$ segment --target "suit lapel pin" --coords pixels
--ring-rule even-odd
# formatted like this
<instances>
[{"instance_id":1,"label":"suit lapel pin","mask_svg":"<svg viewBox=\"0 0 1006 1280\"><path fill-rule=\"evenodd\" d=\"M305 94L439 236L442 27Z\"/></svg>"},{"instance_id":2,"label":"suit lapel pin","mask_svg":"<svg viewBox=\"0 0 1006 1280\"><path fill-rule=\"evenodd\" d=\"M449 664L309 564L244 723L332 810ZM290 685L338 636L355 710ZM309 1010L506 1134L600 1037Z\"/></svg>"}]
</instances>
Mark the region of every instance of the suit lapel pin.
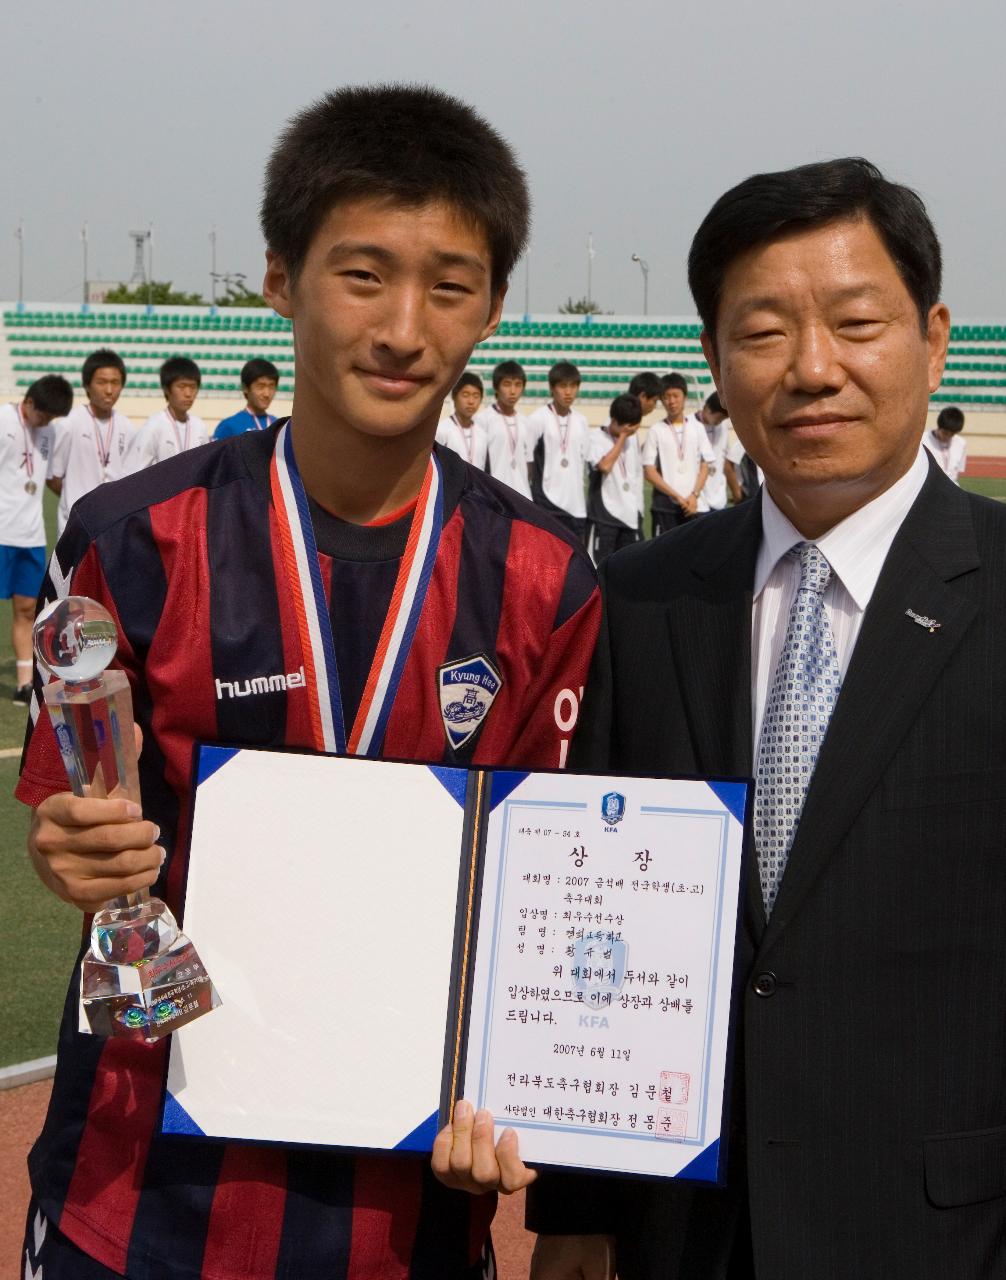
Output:
<instances>
[{"instance_id":1,"label":"suit lapel pin","mask_svg":"<svg viewBox=\"0 0 1006 1280\"><path fill-rule=\"evenodd\" d=\"M906 615L918 625L933 633L941 627L941 623L934 619L917 613L910 608L905 611Z\"/></svg>"}]
</instances>

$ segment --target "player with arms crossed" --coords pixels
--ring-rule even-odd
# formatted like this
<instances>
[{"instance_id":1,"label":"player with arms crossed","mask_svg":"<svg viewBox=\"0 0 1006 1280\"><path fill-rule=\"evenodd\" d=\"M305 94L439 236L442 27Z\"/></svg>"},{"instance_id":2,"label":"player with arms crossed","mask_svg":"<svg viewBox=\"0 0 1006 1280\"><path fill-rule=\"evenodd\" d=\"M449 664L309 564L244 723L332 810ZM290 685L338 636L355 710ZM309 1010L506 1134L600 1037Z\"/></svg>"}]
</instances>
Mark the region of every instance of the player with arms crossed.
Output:
<instances>
[{"instance_id":1,"label":"player with arms crossed","mask_svg":"<svg viewBox=\"0 0 1006 1280\"><path fill-rule=\"evenodd\" d=\"M583 684L598 627L599 599L591 565L577 541L509 488L433 444L440 408L474 348L498 324L510 272L527 238L528 203L524 177L509 147L471 108L430 88L344 88L292 119L268 163L262 214L268 262L263 292L277 312L295 321L296 394L291 420L167 460L76 504L42 595L69 590L97 598L115 614L143 741L140 763L143 814L124 801L70 797L48 719L39 716L28 741L17 794L36 809L28 846L42 880L86 912L110 897L148 884L176 910L185 876L191 748L195 741L354 752L465 765L558 766L565 758L568 704ZM441 1186L426 1160L266 1145L165 1141L158 1130L165 1049L76 1034L77 978L72 979L49 1115L29 1162L33 1187L24 1264L51 1280L118 1275L244 1280L295 1277L467 1280L493 1272L487 1231L495 1202ZM450 736L442 693L456 699L458 666L499 675L496 693L464 741ZM328 627L337 678L235 697L232 690L252 677L321 667L311 638ZM527 1181L512 1134L501 1137L492 1180L462 1186L511 1190ZM454 1113L459 1152L474 1127L470 1106ZM319 829L338 848L338 816L318 813ZM388 661L393 677L383 698L373 690ZM425 583L407 572L417 555L430 571ZM321 582L300 570L315 557Z\"/></svg>"}]
</instances>

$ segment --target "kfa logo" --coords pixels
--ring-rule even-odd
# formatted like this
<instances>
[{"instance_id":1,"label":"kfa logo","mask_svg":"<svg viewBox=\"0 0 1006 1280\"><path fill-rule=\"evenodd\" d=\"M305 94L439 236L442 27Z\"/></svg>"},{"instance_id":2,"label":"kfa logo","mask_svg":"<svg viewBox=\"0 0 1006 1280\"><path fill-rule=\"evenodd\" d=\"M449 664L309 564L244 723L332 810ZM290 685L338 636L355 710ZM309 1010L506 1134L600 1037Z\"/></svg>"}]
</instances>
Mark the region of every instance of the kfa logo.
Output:
<instances>
[{"instance_id":1,"label":"kfa logo","mask_svg":"<svg viewBox=\"0 0 1006 1280\"><path fill-rule=\"evenodd\" d=\"M442 717L448 741L455 751L466 744L481 726L503 682L502 676L488 658L480 654L445 664L438 669L438 686Z\"/></svg>"},{"instance_id":2,"label":"kfa logo","mask_svg":"<svg viewBox=\"0 0 1006 1280\"><path fill-rule=\"evenodd\" d=\"M601 803L601 811L603 820L606 826L613 827L623 819L625 810L625 797L617 792L610 792L602 796Z\"/></svg>"}]
</instances>

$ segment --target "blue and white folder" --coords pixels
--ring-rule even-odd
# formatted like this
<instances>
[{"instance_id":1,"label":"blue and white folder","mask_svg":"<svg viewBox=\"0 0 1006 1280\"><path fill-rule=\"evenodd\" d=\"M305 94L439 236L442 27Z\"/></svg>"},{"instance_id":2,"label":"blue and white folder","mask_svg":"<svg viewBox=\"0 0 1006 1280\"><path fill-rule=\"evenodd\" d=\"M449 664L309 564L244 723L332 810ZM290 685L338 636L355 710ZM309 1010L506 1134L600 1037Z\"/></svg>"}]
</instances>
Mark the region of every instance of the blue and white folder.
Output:
<instances>
[{"instance_id":1,"label":"blue and white folder","mask_svg":"<svg viewBox=\"0 0 1006 1280\"><path fill-rule=\"evenodd\" d=\"M459 1096L492 1110L498 1126L516 1128L525 1160L713 1183L722 1182L734 967L749 786L746 782L610 777L462 769L302 754L201 747L183 921L222 997L221 1008L172 1035L162 1127L167 1134L392 1151L427 1151Z\"/></svg>"}]
</instances>

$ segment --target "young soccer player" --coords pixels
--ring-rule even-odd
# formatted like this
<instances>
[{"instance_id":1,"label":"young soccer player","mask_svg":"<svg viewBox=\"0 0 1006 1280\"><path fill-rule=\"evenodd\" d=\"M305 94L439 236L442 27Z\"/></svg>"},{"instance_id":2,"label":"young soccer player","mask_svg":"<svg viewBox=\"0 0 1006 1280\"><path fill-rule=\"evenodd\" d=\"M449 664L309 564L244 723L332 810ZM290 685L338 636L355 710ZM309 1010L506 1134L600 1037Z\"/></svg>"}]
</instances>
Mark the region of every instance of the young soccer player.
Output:
<instances>
[{"instance_id":1,"label":"young soccer player","mask_svg":"<svg viewBox=\"0 0 1006 1280\"><path fill-rule=\"evenodd\" d=\"M731 445L729 420L715 391L706 400L703 406L694 415L694 420L700 430L705 432L708 443L713 455L713 460L708 462L708 475L698 500L697 509L701 512L725 509L728 499L728 484L725 471L725 465Z\"/></svg>"},{"instance_id":2,"label":"young soccer player","mask_svg":"<svg viewBox=\"0 0 1006 1280\"><path fill-rule=\"evenodd\" d=\"M643 418L653 411L659 402L662 388L660 376L651 371L643 371L633 376L628 387L628 394L636 396L640 402Z\"/></svg>"},{"instance_id":3,"label":"young soccer player","mask_svg":"<svg viewBox=\"0 0 1006 1280\"><path fill-rule=\"evenodd\" d=\"M131 679L143 746L140 762L144 815L122 801L69 797L49 719L39 716L26 749L18 796L36 807L29 850L45 884L86 911L115 894L149 884L176 910L185 879L192 743L197 740L521 768L561 766L598 625L599 599L590 560L574 540L516 493L433 444L440 410L477 342L495 331L509 275L527 237L528 202L524 176L506 142L470 108L430 87L375 86L340 89L297 115L280 136L268 166L261 214L268 261L263 293L298 332L293 418L211 448L192 450L77 503L58 548L44 598L66 589L101 599L119 620L121 664ZM165 1049L75 1034L77 978L73 979L47 1125L31 1156L33 1196L25 1248L35 1269L36 1220L48 1224L42 1249L44 1280L119 1275L261 1280L273 1277L474 1279L481 1276L494 1197L473 1198L436 1181L429 1160L258 1144L165 1140L158 1131ZM462 739L441 710L446 665L469 661L480 678L498 672L495 696L451 681L453 699L473 689L483 713ZM320 645L333 655L338 684L275 687L238 698L226 696L232 682L299 669ZM497 1149L504 1188L528 1181L506 1134ZM339 849L340 815L319 810L318 831ZM455 1116L459 1143L474 1121L463 1107ZM44 1262L47 1248L72 1259L61 1269ZM428 578L408 574L415 557L432 566Z\"/></svg>"},{"instance_id":4,"label":"young soccer player","mask_svg":"<svg viewBox=\"0 0 1006 1280\"><path fill-rule=\"evenodd\" d=\"M72 387L61 375L46 375L31 385L20 402L0 406L0 598L12 601L12 646L15 658L15 687L12 701L29 704L31 696L32 658L31 631L36 598L45 572L46 539L43 516L43 496L52 457L53 419L68 415L73 403Z\"/></svg>"},{"instance_id":5,"label":"young soccer player","mask_svg":"<svg viewBox=\"0 0 1006 1280\"><path fill-rule=\"evenodd\" d=\"M528 419L532 452L532 489L534 500L582 541L586 535L586 509L584 491L584 470L589 454L590 429L585 417L573 408L580 389L581 377L577 366L567 361L559 361L549 371L550 402L533 413Z\"/></svg>"},{"instance_id":6,"label":"young soccer player","mask_svg":"<svg viewBox=\"0 0 1006 1280\"><path fill-rule=\"evenodd\" d=\"M467 370L458 380L452 390L453 412L439 423L436 434L437 443L452 450L466 461L480 469L485 469L487 445L486 432L476 418L484 396L482 378Z\"/></svg>"},{"instance_id":7,"label":"young soccer player","mask_svg":"<svg viewBox=\"0 0 1006 1280\"><path fill-rule=\"evenodd\" d=\"M517 408L526 386L526 372L517 361L509 360L498 364L493 372L494 403L478 412L477 419L487 434L487 471L526 497L531 498L529 466L531 457L528 420Z\"/></svg>"},{"instance_id":8,"label":"young soccer player","mask_svg":"<svg viewBox=\"0 0 1006 1280\"><path fill-rule=\"evenodd\" d=\"M277 420L268 411L277 391L279 380L279 371L273 363L263 358L255 358L247 362L241 370L240 379L247 407L235 414L220 421L213 434L213 440L224 439L251 430L264 430Z\"/></svg>"},{"instance_id":9,"label":"young soccer player","mask_svg":"<svg viewBox=\"0 0 1006 1280\"><path fill-rule=\"evenodd\" d=\"M57 526L60 535L65 527L74 502L93 489L124 474L124 459L135 430L128 418L116 412L115 407L126 384L126 368L120 356L111 349L99 349L89 355L82 366L81 377L88 403L74 407L65 418L54 423L54 443L48 485L60 498L57 510Z\"/></svg>"},{"instance_id":10,"label":"young soccer player","mask_svg":"<svg viewBox=\"0 0 1006 1280\"><path fill-rule=\"evenodd\" d=\"M645 477L653 487L652 513L654 537L697 515L699 499L708 474L708 467L715 459L703 427L693 419L686 420L687 382L681 374L671 373L663 377L661 396L666 415L663 421L650 427L642 455Z\"/></svg>"},{"instance_id":11,"label":"young soccer player","mask_svg":"<svg viewBox=\"0 0 1006 1280\"><path fill-rule=\"evenodd\" d=\"M923 443L949 477L955 483L959 485L959 477L966 470L967 451L966 442L961 434L965 421L964 413L956 406L950 406L943 409L938 415L936 427L923 435Z\"/></svg>"},{"instance_id":12,"label":"young soccer player","mask_svg":"<svg viewBox=\"0 0 1006 1280\"><path fill-rule=\"evenodd\" d=\"M587 506L590 531L588 547L597 566L615 551L638 540L643 496L643 476L640 449L637 434L642 416L641 404L636 396L625 394L615 398L611 404L609 424L592 434L590 450L590 473Z\"/></svg>"},{"instance_id":13,"label":"young soccer player","mask_svg":"<svg viewBox=\"0 0 1006 1280\"><path fill-rule=\"evenodd\" d=\"M124 473L131 474L208 442L208 430L201 418L191 412L201 384L201 375L198 365L191 359L179 356L170 358L163 363L159 372L161 385L166 401L165 408L151 416L134 435L125 458Z\"/></svg>"}]
</instances>

